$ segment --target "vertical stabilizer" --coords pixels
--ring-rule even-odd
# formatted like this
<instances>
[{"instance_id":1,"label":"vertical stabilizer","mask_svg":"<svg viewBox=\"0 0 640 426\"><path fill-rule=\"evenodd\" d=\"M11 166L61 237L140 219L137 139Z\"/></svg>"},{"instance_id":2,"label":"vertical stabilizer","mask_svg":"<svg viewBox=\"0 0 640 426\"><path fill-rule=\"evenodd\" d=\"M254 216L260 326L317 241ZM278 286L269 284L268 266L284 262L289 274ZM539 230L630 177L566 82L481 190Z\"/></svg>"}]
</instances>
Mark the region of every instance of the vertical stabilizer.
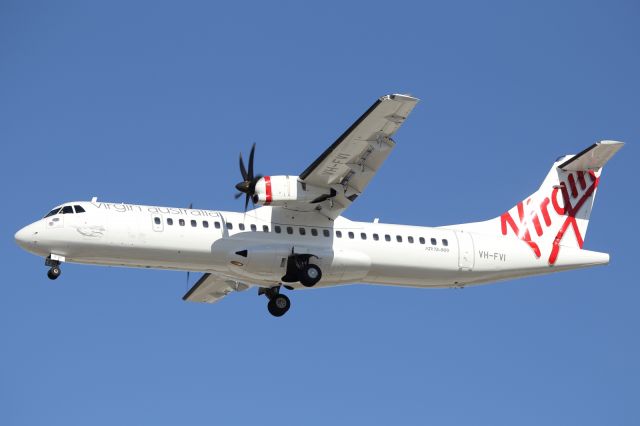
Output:
<instances>
[{"instance_id":1,"label":"vertical stabilizer","mask_svg":"<svg viewBox=\"0 0 640 426\"><path fill-rule=\"evenodd\" d=\"M623 142L611 141L601 141L575 155L563 156L555 162L538 190L511 208L500 216L489 221L455 225L447 228L462 229L466 231L493 235L497 234L507 237L516 237L524 241L530 246L536 257L546 257L550 265L555 264L561 247L582 248L602 171L603 165L623 146Z\"/></svg>"}]
</instances>

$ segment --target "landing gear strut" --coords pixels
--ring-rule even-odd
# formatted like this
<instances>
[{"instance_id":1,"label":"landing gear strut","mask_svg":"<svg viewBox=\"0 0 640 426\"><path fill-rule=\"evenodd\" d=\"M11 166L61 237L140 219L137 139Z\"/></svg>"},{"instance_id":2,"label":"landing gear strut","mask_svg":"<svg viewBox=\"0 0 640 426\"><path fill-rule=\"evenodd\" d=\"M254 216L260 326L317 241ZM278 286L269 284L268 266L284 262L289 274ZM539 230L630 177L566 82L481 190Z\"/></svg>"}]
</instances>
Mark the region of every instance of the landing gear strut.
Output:
<instances>
[{"instance_id":1,"label":"landing gear strut","mask_svg":"<svg viewBox=\"0 0 640 426\"><path fill-rule=\"evenodd\" d=\"M282 316L290 309L291 303L289 299L286 295L280 293L280 289L281 285L276 287L268 288L260 288L258 293L259 295L264 294L269 300L267 306L268 310L273 316L278 317Z\"/></svg>"},{"instance_id":2,"label":"landing gear strut","mask_svg":"<svg viewBox=\"0 0 640 426\"><path fill-rule=\"evenodd\" d=\"M50 268L47 273L48 278L52 280L55 280L60 276L61 272L60 265L60 261L51 259L51 257L47 257L45 261L45 266L50 266Z\"/></svg>"}]
</instances>

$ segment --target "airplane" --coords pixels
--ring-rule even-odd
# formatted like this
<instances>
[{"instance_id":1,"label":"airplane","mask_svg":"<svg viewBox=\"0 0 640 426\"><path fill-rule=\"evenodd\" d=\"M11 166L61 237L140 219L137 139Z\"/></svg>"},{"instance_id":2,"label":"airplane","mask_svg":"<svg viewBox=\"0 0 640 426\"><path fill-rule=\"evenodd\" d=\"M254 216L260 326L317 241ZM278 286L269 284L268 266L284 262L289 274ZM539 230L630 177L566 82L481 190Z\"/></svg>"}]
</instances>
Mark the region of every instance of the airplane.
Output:
<instances>
[{"instance_id":1,"label":"airplane","mask_svg":"<svg viewBox=\"0 0 640 426\"><path fill-rule=\"evenodd\" d=\"M236 185L236 198L244 196L244 213L177 207L162 207L100 201L95 197L89 201L67 202L55 207L43 218L19 230L14 236L17 244L31 253L44 257L50 280L60 277L62 262L200 272L201 276L183 297L184 301L214 303L232 293L257 287L258 295L266 295L268 311L276 318L284 315L292 304L282 290L329 287L360 282L375 284L425 288L456 288L600 265L609 264L609 254L584 249L583 244L603 166L623 146L622 142L605 140L595 143L576 155L561 156L553 163L540 188L497 217L484 221L433 227L350 221L342 213L360 196L396 145L393 136L417 104L418 99L409 95L391 94L380 98L310 165L298 176L263 176L254 174L254 143L246 167L241 153L239 160L242 181ZM250 201L255 209L247 210Z\"/></svg>"}]
</instances>

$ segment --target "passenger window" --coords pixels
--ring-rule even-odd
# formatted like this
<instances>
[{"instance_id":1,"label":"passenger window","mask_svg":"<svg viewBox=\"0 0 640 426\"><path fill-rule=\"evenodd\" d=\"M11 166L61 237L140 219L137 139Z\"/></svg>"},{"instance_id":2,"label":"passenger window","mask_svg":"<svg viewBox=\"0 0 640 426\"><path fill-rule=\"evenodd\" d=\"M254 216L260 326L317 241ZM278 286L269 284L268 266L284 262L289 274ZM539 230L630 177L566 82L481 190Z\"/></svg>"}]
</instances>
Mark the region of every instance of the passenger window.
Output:
<instances>
[{"instance_id":1,"label":"passenger window","mask_svg":"<svg viewBox=\"0 0 640 426\"><path fill-rule=\"evenodd\" d=\"M305 228L301 227L300 226L299 231L300 235L305 235L306 233L306 232Z\"/></svg>"},{"instance_id":2,"label":"passenger window","mask_svg":"<svg viewBox=\"0 0 640 426\"><path fill-rule=\"evenodd\" d=\"M413 242L414 244L414 238L411 236L408 237L408 242L412 244Z\"/></svg>"},{"instance_id":3,"label":"passenger window","mask_svg":"<svg viewBox=\"0 0 640 426\"><path fill-rule=\"evenodd\" d=\"M437 245L437 241L436 238L431 238L430 241L432 245Z\"/></svg>"},{"instance_id":4,"label":"passenger window","mask_svg":"<svg viewBox=\"0 0 640 426\"><path fill-rule=\"evenodd\" d=\"M263 225L262 230L263 228L263 232L269 232L269 227L267 225Z\"/></svg>"},{"instance_id":5,"label":"passenger window","mask_svg":"<svg viewBox=\"0 0 640 426\"><path fill-rule=\"evenodd\" d=\"M61 213L64 214L73 214L73 210L72 206L64 206L62 209Z\"/></svg>"},{"instance_id":6,"label":"passenger window","mask_svg":"<svg viewBox=\"0 0 640 426\"><path fill-rule=\"evenodd\" d=\"M293 228L289 226L289 227L286 228L287 233L289 234L293 234Z\"/></svg>"},{"instance_id":7,"label":"passenger window","mask_svg":"<svg viewBox=\"0 0 640 426\"><path fill-rule=\"evenodd\" d=\"M228 230L232 230L233 228L233 224L229 222L227 222L226 225Z\"/></svg>"},{"instance_id":8,"label":"passenger window","mask_svg":"<svg viewBox=\"0 0 640 426\"><path fill-rule=\"evenodd\" d=\"M313 228L311 230L311 235L314 236L318 236L318 232L317 229Z\"/></svg>"},{"instance_id":9,"label":"passenger window","mask_svg":"<svg viewBox=\"0 0 640 426\"><path fill-rule=\"evenodd\" d=\"M154 217L154 223L159 225L160 223L161 225L161 219L158 217Z\"/></svg>"},{"instance_id":10,"label":"passenger window","mask_svg":"<svg viewBox=\"0 0 640 426\"><path fill-rule=\"evenodd\" d=\"M376 233L373 234L373 239L376 241L380 240L379 239L379 235Z\"/></svg>"},{"instance_id":11,"label":"passenger window","mask_svg":"<svg viewBox=\"0 0 640 426\"><path fill-rule=\"evenodd\" d=\"M420 244L425 244L425 240L424 237L420 237L419 240Z\"/></svg>"},{"instance_id":12,"label":"passenger window","mask_svg":"<svg viewBox=\"0 0 640 426\"><path fill-rule=\"evenodd\" d=\"M274 225L274 229L276 233L281 233L281 227L277 225L275 227Z\"/></svg>"},{"instance_id":13,"label":"passenger window","mask_svg":"<svg viewBox=\"0 0 640 426\"><path fill-rule=\"evenodd\" d=\"M179 219L179 224L180 226L184 226L185 224L185 223L184 219Z\"/></svg>"},{"instance_id":14,"label":"passenger window","mask_svg":"<svg viewBox=\"0 0 640 426\"><path fill-rule=\"evenodd\" d=\"M221 225L220 226L220 222L216 221L215 220L214 225L216 229L220 229Z\"/></svg>"},{"instance_id":15,"label":"passenger window","mask_svg":"<svg viewBox=\"0 0 640 426\"><path fill-rule=\"evenodd\" d=\"M442 242L443 246L448 246L448 241L447 239L443 239Z\"/></svg>"},{"instance_id":16,"label":"passenger window","mask_svg":"<svg viewBox=\"0 0 640 426\"><path fill-rule=\"evenodd\" d=\"M348 232L348 237L351 239L355 238L354 237L354 233L352 232Z\"/></svg>"},{"instance_id":17,"label":"passenger window","mask_svg":"<svg viewBox=\"0 0 640 426\"><path fill-rule=\"evenodd\" d=\"M255 224L251 224L250 227L251 231L255 232L256 230L257 232L257 228Z\"/></svg>"},{"instance_id":18,"label":"passenger window","mask_svg":"<svg viewBox=\"0 0 640 426\"><path fill-rule=\"evenodd\" d=\"M360 236L361 234L361 238L362 240L366 240L367 238L367 237L366 233L361 233Z\"/></svg>"},{"instance_id":19,"label":"passenger window","mask_svg":"<svg viewBox=\"0 0 640 426\"><path fill-rule=\"evenodd\" d=\"M323 235L326 237L330 237L330 233L328 229L323 229Z\"/></svg>"},{"instance_id":20,"label":"passenger window","mask_svg":"<svg viewBox=\"0 0 640 426\"><path fill-rule=\"evenodd\" d=\"M167 224L171 226L172 224L173 226L173 219L171 218L167 218Z\"/></svg>"},{"instance_id":21,"label":"passenger window","mask_svg":"<svg viewBox=\"0 0 640 426\"><path fill-rule=\"evenodd\" d=\"M336 231L336 237L338 238L342 238L342 232L340 231Z\"/></svg>"},{"instance_id":22,"label":"passenger window","mask_svg":"<svg viewBox=\"0 0 640 426\"><path fill-rule=\"evenodd\" d=\"M245 226L244 223L240 223L239 226L239 230L243 231L245 230Z\"/></svg>"},{"instance_id":23,"label":"passenger window","mask_svg":"<svg viewBox=\"0 0 640 426\"><path fill-rule=\"evenodd\" d=\"M85 212L84 208L78 205L74 205L75 213L83 213Z\"/></svg>"},{"instance_id":24,"label":"passenger window","mask_svg":"<svg viewBox=\"0 0 640 426\"><path fill-rule=\"evenodd\" d=\"M398 235L396 237L397 242L400 243L402 242L402 236Z\"/></svg>"},{"instance_id":25,"label":"passenger window","mask_svg":"<svg viewBox=\"0 0 640 426\"><path fill-rule=\"evenodd\" d=\"M197 225L197 221L195 220L191 220L191 225L192 227L196 227Z\"/></svg>"},{"instance_id":26,"label":"passenger window","mask_svg":"<svg viewBox=\"0 0 640 426\"><path fill-rule=\"evenodd\" d=\"M390 235L386 234L385 235L385 241L390 242L391 240L391 239Z\"/></svg>"},{"instance_id":27,"label":"passenger window","mask_svg":"<svg viewBox=\"0 0 640 426\"><path fill-rule=\"evenodd\" d=\"M203 221L203 226L204 228L208 228L209 226L209 225L208 221L204 220L206 221Z\"/></svg>"}]
</instances>

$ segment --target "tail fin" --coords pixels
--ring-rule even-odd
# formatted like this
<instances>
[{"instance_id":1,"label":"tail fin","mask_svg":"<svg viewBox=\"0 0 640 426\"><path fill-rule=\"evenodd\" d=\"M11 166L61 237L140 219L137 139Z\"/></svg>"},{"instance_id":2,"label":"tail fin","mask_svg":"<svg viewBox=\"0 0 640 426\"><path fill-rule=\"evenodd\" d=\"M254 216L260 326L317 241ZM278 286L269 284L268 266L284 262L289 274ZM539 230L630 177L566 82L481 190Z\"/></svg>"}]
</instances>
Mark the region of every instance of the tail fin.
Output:
<instances>
[{"instance_id":1,"label":"tail fin","mask_svg":"<svg viewBox=\"0 0 640 426\"><path fill-rule=\"evenodd\" d=\"M556 260L561 246L582 248L603 166L623 146L623 142L611 141L600 141L576 155L563 156L555 162L538 190L500 216L489 221L458 225L453 228L474 232L517 237L528 243L537 257L548 256L548 264L553 265Z\"/></svg>"}]
</instances>

